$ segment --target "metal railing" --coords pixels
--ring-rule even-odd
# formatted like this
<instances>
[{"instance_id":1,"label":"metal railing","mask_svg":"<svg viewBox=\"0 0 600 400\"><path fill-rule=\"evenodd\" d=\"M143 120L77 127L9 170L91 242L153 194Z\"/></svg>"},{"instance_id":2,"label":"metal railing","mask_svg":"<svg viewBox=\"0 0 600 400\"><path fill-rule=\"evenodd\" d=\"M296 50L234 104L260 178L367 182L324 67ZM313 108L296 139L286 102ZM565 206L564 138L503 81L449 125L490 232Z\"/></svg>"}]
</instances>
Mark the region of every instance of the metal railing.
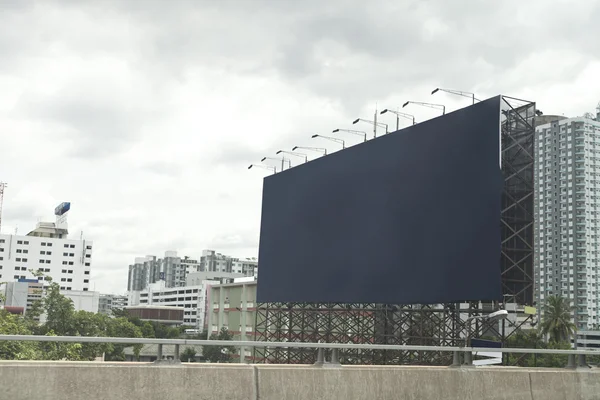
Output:
<instances>
[{"instance_id":1,"label":"metal railing","mask_svg":"<svg viewBox=\"0 0 600 400\"><path fill-rule=\"evenodd\" d=\"M600 349L594 350L588 348L568 350L556 349L506 348L489 348L437 346L403 345L369 344L319 343L295 342L274 342L252 341L220 340L174 339L103 337L63 336L25 335L0 335L0 341L64 342L69 343L104 343L136 345L141 344L158 345L157 354L157 361L161 361L163 357L163 345L175 345L174 359L179 361L179 352L180 346L190 345L239 347L242 355L246 348L309 348L317 351L317 365L339 365L339 350L369 350L453 352L453 362L451 366L473 366L472 354L477 353L493 352L500 353L543 354L564 355L568 356L567 368L588 367L586 356L600 356ZM331 358L329 362L325 361L324 350L331 350ZM240 357L240 362L243 362L243 357Z\"/></svg>"}]
</instances>

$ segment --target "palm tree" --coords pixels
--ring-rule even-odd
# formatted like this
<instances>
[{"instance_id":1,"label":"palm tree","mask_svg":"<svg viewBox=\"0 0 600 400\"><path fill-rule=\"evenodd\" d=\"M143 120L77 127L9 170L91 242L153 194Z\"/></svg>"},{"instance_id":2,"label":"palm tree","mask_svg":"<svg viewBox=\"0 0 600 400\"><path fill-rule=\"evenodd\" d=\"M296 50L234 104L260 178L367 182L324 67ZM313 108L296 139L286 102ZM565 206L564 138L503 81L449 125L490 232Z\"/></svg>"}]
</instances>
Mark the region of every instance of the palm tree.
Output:
<instances>
[{"instance_id":1,"label":"palm tree","mask_svg":"<svg viewBox=\"0 0 600 400\"><path fill-rule=\"evenodd\" d=\"M561 342L568 341L571 336L576 332L576 325L571 320L574 307L569 304L568 300L560 296L550 296L547 299L544 309L544 319L541 325L542 334L550 336L550 341L555 342Z\"/></svg>"}]
</instances>

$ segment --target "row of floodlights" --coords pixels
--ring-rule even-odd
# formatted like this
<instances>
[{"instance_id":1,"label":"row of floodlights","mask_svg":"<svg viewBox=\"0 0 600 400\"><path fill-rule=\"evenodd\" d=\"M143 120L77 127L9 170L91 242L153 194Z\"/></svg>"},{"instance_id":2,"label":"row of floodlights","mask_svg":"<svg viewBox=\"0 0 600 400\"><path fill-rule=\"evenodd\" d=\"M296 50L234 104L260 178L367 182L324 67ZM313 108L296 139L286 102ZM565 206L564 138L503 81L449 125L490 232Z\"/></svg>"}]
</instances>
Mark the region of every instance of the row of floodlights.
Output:
<instances>
[{"instance_id":1,"label":"row of floodlights","mask_svg":"<svg viewBox=\"0 0 600 400\"><path fill-rule=\"evenodd\" d=\"M296 152L297 149L319 152L327 156L327 149L319 147L294 146L290 151L278 150L275 155L286 154L304 158L304 162L308 162L308 155L305 153ZM367 123L373 125L373 138L377 137L377 128L385 128L386 135L389 131L388 124L382 123L377 121L377 115L376 113L373 120L358 118L351 123L354 125L360 122ZM412 120L412 125L416 124L414 115L404 113L394 110L386 108L378 114L382 115L388 113L396 114L396 131L399 130L399 125L400 117ZM474 93L440 88L436 88L431 93L432 95L438 92L444 92L464 97L471 98L473 103L480 100L476 98ZM403 104L402 108L412 104L441 110L443 116L446 112L445 105L432 103L408 101ZM343 132L362 136L365 143L367 140L367 132L365 131L338 128L333 130L332 133L338 133ZM346 141L337 137L314 134L310 138L320 138L341 144L343 150L346 148ZM284 170L286 163L291 169L291 160L282 155L281 159L273 157L262 157L261 162L272 160L281 162L281 170ZM277 167L269 165L252 164L248 166L248 169L256 167L272 170L273 174L277 172Z\"/></svg>"}]
</instances>

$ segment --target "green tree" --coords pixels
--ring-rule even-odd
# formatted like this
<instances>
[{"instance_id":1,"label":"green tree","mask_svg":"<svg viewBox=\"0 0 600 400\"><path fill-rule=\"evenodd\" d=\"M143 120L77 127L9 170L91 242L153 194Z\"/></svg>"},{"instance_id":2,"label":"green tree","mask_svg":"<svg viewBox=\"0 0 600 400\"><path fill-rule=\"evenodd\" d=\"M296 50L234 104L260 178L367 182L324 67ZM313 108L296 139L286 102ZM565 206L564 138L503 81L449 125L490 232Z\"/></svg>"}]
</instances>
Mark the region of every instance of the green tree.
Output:
<instances>
[{"instance_id":1,"label":"green tree","mask_svg":"<svg viewBox=\"0 0 600 400\"><path fill-rule=\"evenodd\" d=\"M191 347L187 347L181 354L179 359L183 362L195 362L196 360L196 352L195 348Z\"/></svg>"},{"instance_id":2,"label":"green tree","mask_svg":"<svg viewBox=\"0 0 600 400\"><path fill-rule=\"evenodd\" d=\"M569 302L570 301L560 296L551 296L546 299L546 304L544 308L544 318L541 327L543 335L549 335L550 341L558 343L561 342L568 342L576 330L576 326L571 320L573 313L574 307L570 306Z\"/></svg>"},{"instance_id":3,"label":"green tree","mask_svg":"<svg viewBox=\"0 0 600 400\"><path fill-rule=\"evenodd\" d=\"M0 359L7 360L26 360L37 359L39 353L37 343L33 342L5 341L0 341ZM4 309L0 309L0 334L7 335L30 335L31 331L26 321L20 316L11 314Z\"/></svg>"},{"instance_id":4,"label":"green tree","mask_svg":"<svg viewBox=\"0 0 600 400\"><path fill-rule=\"evenodd\" d=\"M107 331L107 336L112 337L117 337L142 338L142 332L140 328L135 325L126 318L121 317L119 318L112 318ZM125 361L124 349L131 346L123 344L114 344L112 350L106 353L105 358L108 361ZM142 347L141 343L133 346L134 354L138 359Z\"/></svg>"},{"instance_id":5,"label":"green tree","mask_svg":"<svg viewBox=\"0 0 600 400\"><path fill-rule=\"evenodd\" d=\"M235 346L224 346L204 345L203 348L203 355L205 359L211 362L218 363L226 363L231 361L232 357L235 353ZM223 327L218 334L213 334L210 336L210 340L218 340L225 341L233 339L233 334L228 331L227 328Z\"/></svg>"}]
</instances>

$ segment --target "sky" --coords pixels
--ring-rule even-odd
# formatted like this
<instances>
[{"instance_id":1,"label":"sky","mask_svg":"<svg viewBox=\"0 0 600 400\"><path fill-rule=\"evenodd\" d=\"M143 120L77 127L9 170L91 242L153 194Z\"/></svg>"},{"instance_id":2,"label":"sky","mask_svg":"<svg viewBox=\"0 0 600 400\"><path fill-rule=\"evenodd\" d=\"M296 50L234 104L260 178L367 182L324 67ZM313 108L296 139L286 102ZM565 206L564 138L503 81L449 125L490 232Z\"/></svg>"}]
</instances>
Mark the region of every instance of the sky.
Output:
<instances>
[{"instance_id":1,"label":"sky","mask_svg":"<svg viewBox=\"0 0 600 400\"><path fill-rule=\"evenodd\" d=\"M573 116L594 111L600 99L600 3L592 0L475 2L468 0L374 0L370 2L350 0L226 0L214 1L146 0L58 1L0 0L0 180L6 183L1 232L25 234L39 221L53 221L53 210L61 201L70 201L69 225L71 237L94 241L93 287L100 292L123 293L127 286L127 268L139 255L162 255L169 249L197 259L205 248L241 258L258 256L262 179L270 171L247 166L295 146L327 147L330 152L340 149L338 143L310 137L314 134L330 135L335 128L373 129L367 125L351 125L354 118L372 119L375 108L398 108L407 100L446 104L447 112L469 105L469 99L441 93L429 95L437 87L473 92L481 99L501 94L535 101L543 113ZM401 111L414 114L418 122L438 116L440 111L411 105ZM360 136L339 134L350 146L361 141ZM379 121L395 125L395 119L384 114Z\"/></svg>"}]
</instances>

